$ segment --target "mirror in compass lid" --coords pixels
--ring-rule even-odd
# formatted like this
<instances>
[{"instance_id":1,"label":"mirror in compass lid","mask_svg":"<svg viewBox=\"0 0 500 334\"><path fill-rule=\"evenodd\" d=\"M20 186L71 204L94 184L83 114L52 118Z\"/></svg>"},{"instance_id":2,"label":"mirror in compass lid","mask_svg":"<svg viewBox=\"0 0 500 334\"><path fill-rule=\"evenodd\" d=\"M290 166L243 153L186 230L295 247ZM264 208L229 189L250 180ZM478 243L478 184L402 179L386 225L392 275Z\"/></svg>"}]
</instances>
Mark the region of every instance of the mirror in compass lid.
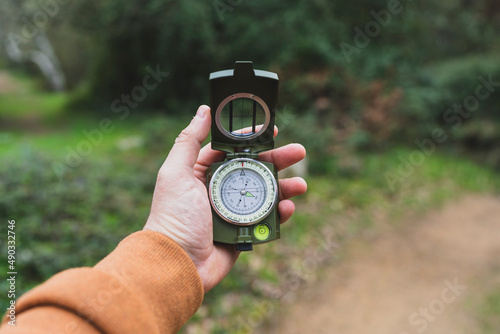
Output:
<instances>
[{"instance_id":1,"label":"mirror in compass lid","mask_svg":"<svg viewBox=\"0 0 500 334\"><path fill-rule=\"evenodd\" d=\"M279 79L276 73L259 70L254 70L252 62L246 61L242 62L236 62L234 70L226 70L210 73L210 100L213 112L212 125L212 148L230 153L235 152L243 148L254 153L274 148L274 130L275 110L277 102Z\"/></svg>"}]
</instances>

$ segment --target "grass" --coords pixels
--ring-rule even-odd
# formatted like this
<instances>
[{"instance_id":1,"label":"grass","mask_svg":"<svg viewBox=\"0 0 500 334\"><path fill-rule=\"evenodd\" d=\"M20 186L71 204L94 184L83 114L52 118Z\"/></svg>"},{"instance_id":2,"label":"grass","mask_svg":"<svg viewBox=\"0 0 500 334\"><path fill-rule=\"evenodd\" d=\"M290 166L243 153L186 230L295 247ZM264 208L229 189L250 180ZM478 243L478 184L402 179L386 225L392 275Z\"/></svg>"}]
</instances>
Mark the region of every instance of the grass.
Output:
<instances>
[{"instance_id":1,"label":"grass","mask_svg":"<svg viewBox=\"0 0 500 334\"><path fill-rule=\"evenodd\" d=\"M67 94L41 91L38 87L39 83L19 72L9 72L7 77L11 88L7 93L0 94L0 119L19 120L34 118L38 119L49 120L60 115L63 110L68 98Z\"/></svg>"},{"instance_id":2,"label":"grass","mask_svg":"<svg viewBox=\"0 0 500 334\"><path fill-rule=\"evenodd\" d=\"M479 317L482 327L483 334L491 334L498 333L498 328L500 328L500 286L498 286L491 290L484 298L481 306L479 309L480 316Z\"/></svg>"},{"instance_id":3,"label":"grass","mask_svg":"<svg viewBox=\"0 0 500 334\"><path fill-rule=\"evenodd\" d=\"M64 93L42 93L34 94L27 93L23 94L19 94L3 96L0 97L0 117L12 119L25 119L33 117L42 116L47 119L50 119L59 115L61 110L63 110L67 97Z\"/></svg>"},{"instance_id":4,"label":"grass","mask_svg":"<svg viewBox=\"0 0 500 334\"><path fill-rule=\"evenodd\" d=\"M111 155L120 156L123 150L132 151L136 154L149 151L141 149L141 143L137 143L137 137L149 137L144 139L142 144L153 145L153 151L157 151L158 147L163 147L163 154L170 148L170 144L190 118L189 116L166 119L162 114L149 112L147 117L142 116L140 110L132 110L130 116L123 120L108 110L104 110L100 113L80 111L68 112L67 105L71 99L68 94L40 91L35 82L19 72L9 76L9 80L15 89L6 93L0 93L0 156L9 157L17 157L20 151L31 149L42 152L54 159L64 159L68 153L68 147L77 151L79 145L89 140L85 133L101 131L100 122L104 119L110 119L112 130L104 133L102 138L97 144L92 142L92 152L89 156L89 160L106 158ZM136 138L136 146L124 142L131 138ZM154 140L165 142L155 144Z\"/></svg>"}]
</instances>

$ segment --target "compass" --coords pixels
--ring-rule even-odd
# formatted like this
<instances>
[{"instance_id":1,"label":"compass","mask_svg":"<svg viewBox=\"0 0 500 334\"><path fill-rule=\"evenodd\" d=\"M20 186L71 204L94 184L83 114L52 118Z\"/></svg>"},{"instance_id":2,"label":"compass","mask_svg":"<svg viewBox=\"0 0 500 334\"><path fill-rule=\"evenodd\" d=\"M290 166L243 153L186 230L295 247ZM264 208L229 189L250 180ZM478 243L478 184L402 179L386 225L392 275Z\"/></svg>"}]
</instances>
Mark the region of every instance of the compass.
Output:
<instances>
[{"instance_id":1,"label":"compass","mask_svg":"<svg viewBox=\"0 0 500 334\"><path fill-rule=\"evenodd\" d=\"M280 238L280 227L277 207L278 195L277 168L271 163L258 160L258 153L274 148L274 122L279 80L275 73L253 69L253 62L236 62L235 69L210 73L211 107L215 111L212 121L212 149L226 152L226 159L211 166L207 172L207 189L212 208L214 241L229 244L235 244L238 251L251 250L253 245L274 240Z\"/></svg>"},{"instance_id":2,"label":"compass","mask_svg":"<svg viewBox=\"0 0 500 334\"><path fill-rule=\"evenodd\" d=\"M243 158L231 160L222 165L212 177L209 187L209 196L213 207L217 214L229 223L241 225L250 225L262 221L270 212L275 205L277 200L277 182L272 172L263 164L255 160Z\"/></svg>"}]
</instances>

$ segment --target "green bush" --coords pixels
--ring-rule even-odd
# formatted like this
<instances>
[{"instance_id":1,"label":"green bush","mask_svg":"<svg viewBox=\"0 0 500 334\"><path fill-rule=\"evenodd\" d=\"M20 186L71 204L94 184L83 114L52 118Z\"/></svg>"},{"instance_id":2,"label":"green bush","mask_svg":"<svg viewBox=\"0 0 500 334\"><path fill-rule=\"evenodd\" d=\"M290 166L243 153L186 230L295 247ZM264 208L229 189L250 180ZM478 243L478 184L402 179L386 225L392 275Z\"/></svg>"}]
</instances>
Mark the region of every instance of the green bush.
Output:
<instances>
[{"instance_id":1,"label":"green bush","mask_svg":"<svg viewBox=\"0 0 500 334\"><path fill-rule=\"evenodd\" d=\"M58 272L67 268L81 266L92 266L112 250L122 238L134 231L141 229L147 217L156 174L147 172L147 168L131 164L126 165L108 162L85 162L76 170L66 174L61 182L52 169L52 160L30 150L26 150L17 157L1 157L10 163L0 165L0 215L6 219L16 219L18 285L18 289L22 292ZM6 224L2 224L2 234L6 233ZM2 242L1 252L5 254L6 248Z\"/></svg>"},{"instance_id":2,"label":"green bush","mask_svg":"<svg viewBox=\"0 0 500 334\"><path fill-rule=\"evenodd\" d=\"M415 125L410 131L410 138L420 136L429 135L432 130L438 127L442 128L449 138L446 143L448 146L457 145L470 151L495 149L500 141L500 116L497 112L500 108L500 64L497 60L497 56L484 56L464 57L434 64L425 69L418 80L412 86L406 87L404 108L408 117L412 119ZM463 113L453 110L455 105L462 105ZM486 87L483 82L494 81L492 87ZM476 95L478 86L482 86L479 96ZM470 103L468 108L466 103Z\"/></svg>"}]
</instances>

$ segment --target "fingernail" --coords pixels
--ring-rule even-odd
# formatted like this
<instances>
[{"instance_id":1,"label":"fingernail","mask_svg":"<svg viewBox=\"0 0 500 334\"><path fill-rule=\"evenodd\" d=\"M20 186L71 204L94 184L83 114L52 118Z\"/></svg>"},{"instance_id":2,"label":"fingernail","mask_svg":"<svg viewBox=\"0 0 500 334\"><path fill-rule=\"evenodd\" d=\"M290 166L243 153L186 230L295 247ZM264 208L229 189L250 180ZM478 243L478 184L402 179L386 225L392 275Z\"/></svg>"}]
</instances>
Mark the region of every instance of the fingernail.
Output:
<instances>
[{"instance_id":1,"label":"fingernail","mask_svg":"<svg viewBox=\"0 0 500 334\"><path fill-rule=\"evenodd\" d=\"M197 110L196 116L202 118L204 118L206 113L206 112L205 108L201 107Z\"/></svg>"}]
</instances>

